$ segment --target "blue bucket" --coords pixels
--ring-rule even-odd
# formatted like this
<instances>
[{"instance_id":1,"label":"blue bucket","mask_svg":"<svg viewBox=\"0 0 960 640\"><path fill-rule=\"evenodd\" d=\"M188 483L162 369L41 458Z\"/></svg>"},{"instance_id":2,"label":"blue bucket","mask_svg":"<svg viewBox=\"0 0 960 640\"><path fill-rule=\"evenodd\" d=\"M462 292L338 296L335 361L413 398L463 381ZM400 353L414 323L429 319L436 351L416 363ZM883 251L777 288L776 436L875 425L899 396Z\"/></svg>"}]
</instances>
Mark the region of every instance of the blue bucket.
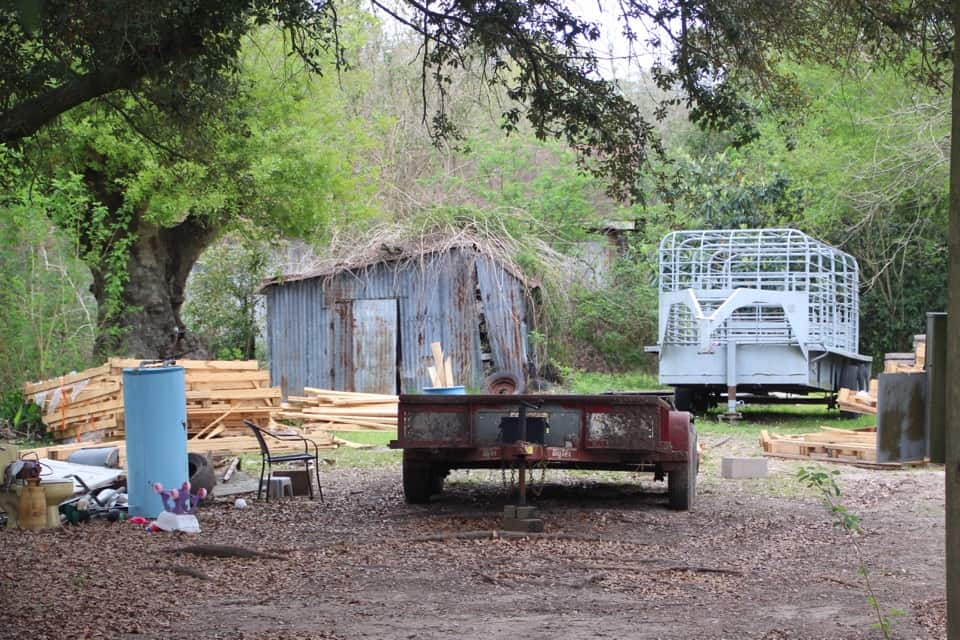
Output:
<instances>
[{"instance_id":1,"label":"blue bucket","mask_svg":"<svg viewBox=\"0 0 960 640\"><path fill-rule=\"evenodd\" d=\"M461 386L437 387L426 387L422 389L425 394L444 395L464 395L466 394L464 386L460 385Z\"/></svg>"}]
</instances>

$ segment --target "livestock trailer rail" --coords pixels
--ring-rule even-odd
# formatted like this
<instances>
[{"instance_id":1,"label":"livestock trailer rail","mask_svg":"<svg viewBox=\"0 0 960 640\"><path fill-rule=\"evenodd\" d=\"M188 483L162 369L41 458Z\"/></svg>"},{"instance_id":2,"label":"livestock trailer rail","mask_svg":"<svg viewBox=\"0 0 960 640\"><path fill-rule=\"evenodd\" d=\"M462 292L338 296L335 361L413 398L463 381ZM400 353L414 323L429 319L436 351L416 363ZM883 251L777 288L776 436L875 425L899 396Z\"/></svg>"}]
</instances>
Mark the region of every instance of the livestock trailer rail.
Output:
<instances>
[{"instance_id":1,"label":"livestock trailer rail","mask_svg":"<svg viewBox=\"0 0 960 640\"><path fill-rule=\"evenodd\" d=\"M763 395L772 391L803 393L810 391L836 392L841 386L861 390L868 383L870 358L857 354L859 335L859 270L854 257L794 229L739 229L672 232L664 237L659 248L659 314L657 346L648 350L658 352L660 383L676 388L676 405L682 409L703 409L725 392L728 396L730 413L734 411L737 390Z\"/></svg>"},{"instance_id":2,"label":"livestock trailer rail","mask_svg":"<svg viewBox=\"0 0 960 640\"><path fill-rule=\"evenodd\" d=\"M452 468L502 468L519 465L571 469L597 469L653 472L656 478L667 477L670 506L679 509L690 508L695 490L697 463L696 435L688 413L675 411L660 397L640 394L611 394L603 395L400 395L398 418L398 439L389 443L392 448L403 449L403 482L408 502L424 502L442 489L444 479Z\"/></svg>"}]
</instances>

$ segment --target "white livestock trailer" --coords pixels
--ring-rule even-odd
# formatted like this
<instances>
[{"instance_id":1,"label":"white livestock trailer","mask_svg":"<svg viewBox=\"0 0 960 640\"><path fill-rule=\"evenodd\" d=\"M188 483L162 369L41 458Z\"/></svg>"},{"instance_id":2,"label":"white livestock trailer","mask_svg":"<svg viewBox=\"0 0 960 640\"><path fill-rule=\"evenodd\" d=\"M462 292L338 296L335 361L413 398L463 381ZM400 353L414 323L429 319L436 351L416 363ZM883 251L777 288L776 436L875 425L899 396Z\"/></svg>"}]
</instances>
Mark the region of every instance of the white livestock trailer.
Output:
<instances>
[{"instance_id":1,"label":"white livestock trailer","mask_svg":"<svg viewBox=\"0 0 960 640\"><path fill-rule=\"evenodd\" d=\"M859 324L858 266L854 257L794 229L742 229L671 232L662 239L659 250L659 322L658 345L647 350L658 353L660 382L674 387L677 409L703 411L726 394L729 414L735 414L737 391L763 397L774 391L803 394L813 391L835 392L841 387L864 390L869 380L871 358L858 354Z\"/></svg>"}]
</instances>

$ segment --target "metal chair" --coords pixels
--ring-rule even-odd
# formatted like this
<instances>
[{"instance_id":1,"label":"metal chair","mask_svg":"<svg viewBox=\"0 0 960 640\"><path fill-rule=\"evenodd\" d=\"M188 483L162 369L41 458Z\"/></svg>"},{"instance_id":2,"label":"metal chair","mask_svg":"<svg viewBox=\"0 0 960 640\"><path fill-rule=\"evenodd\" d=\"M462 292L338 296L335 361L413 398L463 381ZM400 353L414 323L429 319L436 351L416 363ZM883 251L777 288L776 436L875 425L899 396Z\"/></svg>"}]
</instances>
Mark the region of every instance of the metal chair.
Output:
<instances>
[{"instance_id":1,"label":"metal chair","mask_svg":"<svg viewBox=\"0 0 960 640\"><path fill-rule=\"evenodd\" d=\"M260 499L263 489L264 472L269 469L267 477L268 483L272 477L272 464L302 461L307 471L308 477L308 488L311 500L314 496L312 484L309 480L309 467L312 460L314 466L318 490L322 502L323 496L319 473L319 448L315 442L297 434L277 433L260 427L248 419L243 419L244 424L252 430L257 439L261 452L261 471L258 489L258 499ZM304 448L303 453L292 453L275 455L270 453L269 447L265 436L284 441L294 440L303 442ZM314 450L313 454L308 451L311 445ZM269 501L269 487L267 493L267 501Z\"/></svg>"}]
</instances>

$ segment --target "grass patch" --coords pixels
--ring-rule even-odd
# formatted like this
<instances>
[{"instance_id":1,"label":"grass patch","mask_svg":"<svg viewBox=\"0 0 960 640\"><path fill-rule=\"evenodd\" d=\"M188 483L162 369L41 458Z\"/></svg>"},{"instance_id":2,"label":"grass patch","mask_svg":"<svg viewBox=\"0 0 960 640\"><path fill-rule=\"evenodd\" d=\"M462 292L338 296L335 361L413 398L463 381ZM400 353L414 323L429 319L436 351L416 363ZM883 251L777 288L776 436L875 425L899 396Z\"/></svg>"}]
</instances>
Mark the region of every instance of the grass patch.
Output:
<instances>
[{"instance_id":1,"label":"grass patch","mask_svg":"<svg viewBox=\"0 0 960 640\"><path fill-rule=\"evenodd\" d=\"M843 429L856 429L876 425L876 416L865 415L854 418L841 417L838 411L815 405L764 405L762 406L747 406L740 408L744 419L735 423L721 422L716 419L722 409L697 418L696 425L698 433L711 434L759 435L760 431L764 429L774 433L789 434L816 432L822 426Z\"/></svg>"},{"instance_id":2,"label":"grass patch","mask_svg":"<svg viewBox=\"0 0 960 640\"><path fill-rule=\"evenodd\" d=\"M661 389L666 388L659 384L657 375L640 370L628 372L611 374L581 371L574 371L569 375L568 379L562 387L564 391L575 394L596 394L611 391L635 391Z\"/></svg>"},{"instance_id":3,"label":"grass patch","mask_svg":"<svg viewBox=\"0 0 960 640\"><path fill-rule=\"evenodd\" d=\"M399 467L402 457L402 451L386 448L389 441L396 439L397 435L396 431L333 432L334 436L359 444L375 445L369 449L355 449L343 446L331 451L321 452L321 457L333 461L337 468L388 468Z\"/></svg>"}]
</instances>

